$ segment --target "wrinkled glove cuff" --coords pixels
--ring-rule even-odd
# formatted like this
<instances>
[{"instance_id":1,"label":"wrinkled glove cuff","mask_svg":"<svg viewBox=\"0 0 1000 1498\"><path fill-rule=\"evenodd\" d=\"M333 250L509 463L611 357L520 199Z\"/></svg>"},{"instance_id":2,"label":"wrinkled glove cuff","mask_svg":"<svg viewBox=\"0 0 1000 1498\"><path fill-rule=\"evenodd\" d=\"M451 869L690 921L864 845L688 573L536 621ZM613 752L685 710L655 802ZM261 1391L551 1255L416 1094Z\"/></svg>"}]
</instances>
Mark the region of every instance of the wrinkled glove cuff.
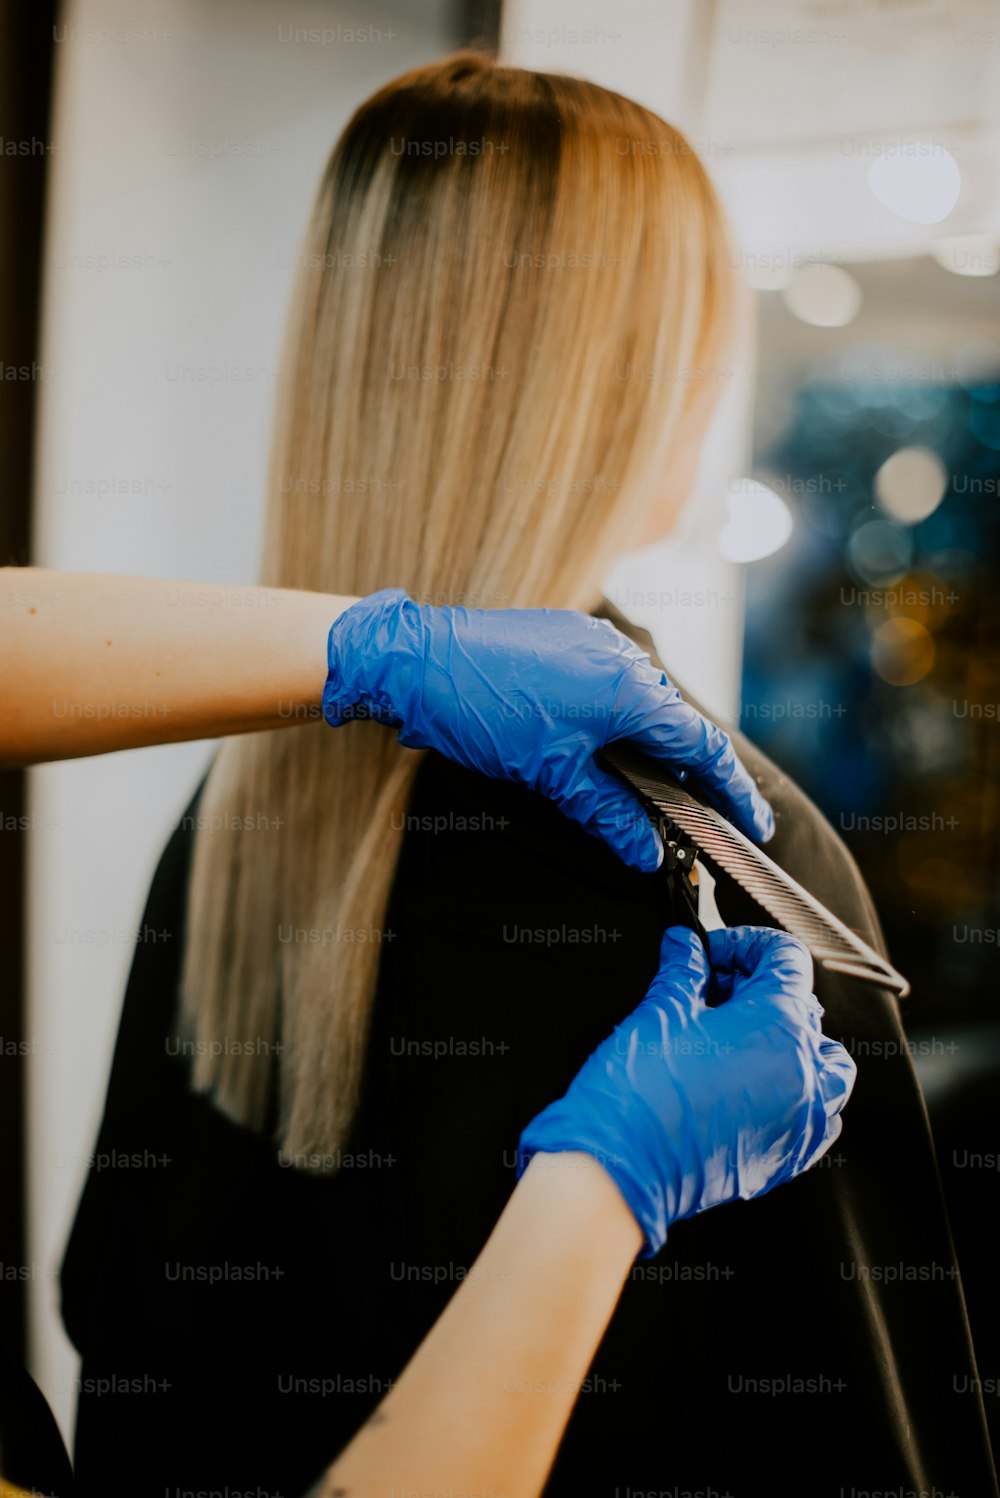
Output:
<instances>
[{"instance_id":1,"label":"wrinkled glove cuff","mask_svg":"<svg viewBox=\"0 0 1000 1498\"><path fill-rule=\"evenodd\" d=\"M330 727L338 727L350 720L376 720L398 728L403 719L395 694L390 691L391 649L396 638L405 604L417 609L403 589L384 589L360 599L338 616L330 627L327 645L328 671L322 697L323 716Z\"/></svg>"},{"instance_id":2,"label":"wrinkled glove cuff","mask_svg":"<svg viewBox=\"0 0 1000 1498\"><path fill-rule=\"evenodd\" d=\"M581 1120L578 1110L562 1099L546 1107L522 1132L517 1153L517 1175L519 1180L534 1154L582 1152L596 1159L614 1180L644 1235L644 1245L638 1257L644 1259L654 1256L664 1246L671 1220L668 1204L668 1194L661 1158L635 1161L636 1149L644 1152L641 1140L632 1130L618 1132L610 1116L601 1116L588 1122Z\"/></svg>"}]
</instances>

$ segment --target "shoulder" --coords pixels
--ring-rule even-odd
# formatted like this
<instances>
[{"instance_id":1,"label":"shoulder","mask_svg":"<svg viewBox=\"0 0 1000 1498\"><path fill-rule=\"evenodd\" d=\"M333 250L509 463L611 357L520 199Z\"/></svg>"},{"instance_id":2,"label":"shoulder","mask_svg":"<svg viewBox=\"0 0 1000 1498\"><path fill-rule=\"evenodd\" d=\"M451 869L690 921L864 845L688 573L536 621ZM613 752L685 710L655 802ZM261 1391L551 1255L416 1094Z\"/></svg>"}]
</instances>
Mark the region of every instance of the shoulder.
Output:
<instances>
[{"instance_id":1,"label":"shoulder","mask_svg":"<svg viewBox=\"0 0 1000 1498\"><path fill-rule=\"evenodd\" d=\"M632 623L608 604L600 613L649 654L654 664L666 672L678 687L684 699L730 734L735 750L775 810L775 836L767 846L767 854L825 905L879 949L885 948L875 908L860 871L848 847L817 806L798 784L736 727L706 712L696 695L679 683L659 656L650 633ZM741 911L738 919L747 919L746 913Z\"/></svg>"}]
</instances>

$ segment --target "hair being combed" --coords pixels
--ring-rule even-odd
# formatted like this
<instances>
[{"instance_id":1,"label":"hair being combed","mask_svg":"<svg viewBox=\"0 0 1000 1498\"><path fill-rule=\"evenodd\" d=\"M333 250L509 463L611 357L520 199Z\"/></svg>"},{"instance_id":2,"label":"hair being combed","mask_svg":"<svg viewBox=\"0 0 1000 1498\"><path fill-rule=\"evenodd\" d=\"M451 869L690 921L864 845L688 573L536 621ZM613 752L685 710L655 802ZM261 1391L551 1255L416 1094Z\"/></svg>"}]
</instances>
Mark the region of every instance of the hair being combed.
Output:
<instances>
[{"instance_id":1,"label":"hair being combed","mask_svg":"<svg viewBox=\"0 0 1000 1498\"><path fill-rule=\"evenodd\" d=\"M318 191L299 265L282 368L269 483L263 583L354 596L397 585L420 601L498 607L590 608L610 561L629 544L662 483L687 402L721 373L731 313L732 277L724 219L703 169L683 137L643 107L589 82L498 66L483 55L464 53L406 74L360 107L334 149ZM420 756L381 726L357 721L333 732L320 724L231 739L219 751L204 791L189 894L182 1016L196 1043L193 1082L231 1118L260 1132L274 1122L285 1159L303 1169L334 1170L357 1106L387 907ZM272 832L244 832L265 819Z\"/></svg>"}]
</instances>

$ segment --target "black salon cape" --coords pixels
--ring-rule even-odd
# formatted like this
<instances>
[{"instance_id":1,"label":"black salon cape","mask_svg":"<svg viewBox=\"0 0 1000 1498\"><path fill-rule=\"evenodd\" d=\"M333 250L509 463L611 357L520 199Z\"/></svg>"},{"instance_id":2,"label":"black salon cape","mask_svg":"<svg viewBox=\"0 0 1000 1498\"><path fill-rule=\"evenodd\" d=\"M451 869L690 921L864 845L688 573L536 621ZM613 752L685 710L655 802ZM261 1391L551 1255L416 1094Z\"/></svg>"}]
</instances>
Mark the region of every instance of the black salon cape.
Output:
<instances>
[{"instance_id":1,"label":"black salon cape","mask_svg":"<svg viewBox=\"0 0 1000 1498\"><path fill-rule=\"evenodd\" d=\"M21 1364L12 1357L4 1344L0 1341L0 1494L5 1498L9 1490L5 1484L32 1495L44 1495L48 1498L74 1498L75 1490L70 1462L54 1417L43 1395Z\"/></svg>"},{"instance_id":2,"label":"black salon cape","mask_svg":"<svg viewBox=\"0 0 1000 1498\"><path fill-rule=\"evenodd\" d=\"M364 1108L339 1176L321 1180L279 1166L265 1141L232 1125L187 1088L188 1061L177 1055L175 1010L192 833L180 829L169 842L153 884L143 926L169 937L139 944L127 991L97 1155L120 1159L90 1172L62 1274L64 1324L84 1359L75 1462L81 1495L174 1498L175 1490L301 1496L376 1405L473 1263L514 1185L514 1150L525 1122L565 1089L585 1057L642 998L657 967L661 933L672 921L664 875L640 876L533 793L471 774L429 754L419 777L386 927ZM650 1492L718 1498L854 1498L854 1492L989 1498L997 1492L963 1302L926 1116L892 996L865 983L820 972L816 984L828 1032L852 1048L860 1069L840 1142L812 1173L754 1202L733 1204L674 1227L659 1257L636 1266L580 1396L546 1492L574 1498L633 1498ZM806 797L741 736L737 747L778 812L772 856L873 944L882 944L871 900L845 847ZM767 921L761 909L723 876L716 897L727 923ZM498 1366L501 1387L517 1380Z\"/></svg>"}]
</instances>

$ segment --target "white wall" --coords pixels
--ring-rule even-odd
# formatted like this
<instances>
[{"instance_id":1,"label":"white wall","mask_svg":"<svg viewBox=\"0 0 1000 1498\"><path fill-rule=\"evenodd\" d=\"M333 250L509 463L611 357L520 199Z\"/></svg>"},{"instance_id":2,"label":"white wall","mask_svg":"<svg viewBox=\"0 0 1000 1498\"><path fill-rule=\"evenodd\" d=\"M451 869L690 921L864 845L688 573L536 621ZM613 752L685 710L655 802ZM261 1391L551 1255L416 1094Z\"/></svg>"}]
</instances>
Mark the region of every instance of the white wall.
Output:
<instances>
[{"instance_id":1,"label":"white wall","mask_svg":"<svg viewBox=\"0 0 1000 1498\"><path fill-rule=\"evenodd\" d=\"M350 111L382 81L449 48L445 0L416 4L262 0L70 0L56 29L56 110L46 250L34 560L43 566L239 582L255 578L275 366L293 260L325 154ZM33 1370L68 1433L75 1399L76 1360L57 1319L54 1278L98 1124L123 989L152 869L208 758L208 745L154 749L34 770L30 791L35 830L29 856L29 1086L31 1329ZM367 39L350 41L343 32L296 40L296 29L368 28ZM138 257L125 268L100 268L98 257Z\"/></svg>"}]
</instances>

